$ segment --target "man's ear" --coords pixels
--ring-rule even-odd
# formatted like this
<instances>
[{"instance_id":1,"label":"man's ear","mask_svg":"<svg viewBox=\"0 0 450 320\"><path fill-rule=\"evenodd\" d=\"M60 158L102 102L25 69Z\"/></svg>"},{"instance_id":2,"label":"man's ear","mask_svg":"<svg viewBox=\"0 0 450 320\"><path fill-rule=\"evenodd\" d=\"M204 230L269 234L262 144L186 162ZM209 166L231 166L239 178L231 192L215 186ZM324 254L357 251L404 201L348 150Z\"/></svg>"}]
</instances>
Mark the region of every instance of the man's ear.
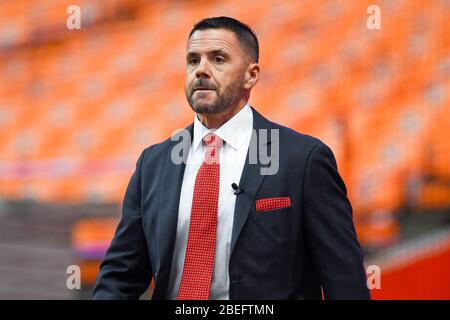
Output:
<instances>
[{"instance_id":1,"label":"man's ear","mask_svg":"<svg viewBox=\"0 0 450 320\"><path fill-rule=\"evenodd\" d=\"M260 69L258 63L251 63L247 68L245 75L245 79L244 86L245 89L249 89L253 88L256 84L258 82Z\"/></svg>"}]
</instances>

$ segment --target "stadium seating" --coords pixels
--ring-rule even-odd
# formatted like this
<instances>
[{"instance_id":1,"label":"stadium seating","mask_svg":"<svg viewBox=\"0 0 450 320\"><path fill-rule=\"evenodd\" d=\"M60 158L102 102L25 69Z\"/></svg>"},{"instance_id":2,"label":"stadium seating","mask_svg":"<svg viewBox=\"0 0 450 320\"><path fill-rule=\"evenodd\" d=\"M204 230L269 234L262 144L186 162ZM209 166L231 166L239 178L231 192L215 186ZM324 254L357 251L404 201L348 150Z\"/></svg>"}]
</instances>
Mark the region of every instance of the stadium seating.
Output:
<instances>
[{"instance_id":1,"label":"stadium seating","mask_svg":"<svg viewBox=\"0 0 450 320\"><path fill-rule=\"evenodd\" d=\"M72 1L0 1L0 198L30 198L43 201L79 202L120 202L139 153L147 146L163 140L178 128L186 127L194 116L184 98L184 53L187 35L194 22L205 16L232 15L252 25L259 36L261 45L261 79L250 102L267 117L307 134L315 135L332 147L352 201L357 229L364 244L385 244L396 240L398 229L395 211L411 203L425 209L448 207L450 202L450 143L447 137L450 117L450 45L448 17L450 13L448 1L407 1L383 2L383 29L371 31L366 28L366 8L371 1L279 1L242 2L238 1L147 1L143 0L81 1L82 30L66 29L67 7Z\"/></svg>"}]
</instances>

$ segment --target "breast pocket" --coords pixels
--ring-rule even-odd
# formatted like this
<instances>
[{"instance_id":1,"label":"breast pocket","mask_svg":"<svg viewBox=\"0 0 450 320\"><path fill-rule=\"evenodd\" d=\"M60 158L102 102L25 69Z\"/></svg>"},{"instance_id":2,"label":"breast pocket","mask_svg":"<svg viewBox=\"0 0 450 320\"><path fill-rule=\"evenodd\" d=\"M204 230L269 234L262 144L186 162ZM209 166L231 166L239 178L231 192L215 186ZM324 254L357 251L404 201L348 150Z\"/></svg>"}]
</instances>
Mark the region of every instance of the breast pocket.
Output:
<instances>
[{"instance_id":1,"label":"breast pocket","mask_svg":"<svg viewBox=\"0 0 450 320\"><path fill-rule=\"evenodd\" d=\"M260 194L256 199L251 211L250 216L253 226L256 230L259 237L263 240L270 240L275 245L281 245L291 238L295 228L296 222L299 216L296 212L296 208L293 195L289 194Z\"/></svg>"},{"instance_id":2,"label":"breast pocket","mask_svg":"<svg viewBox=\"0 0 450 320\"><path fill-rule=\"evenodd\" d=\"M279 197L272 197L260 198L255 200L255 211L258 213L277 211L288 208L291 208L292 206L291 198L288 196L283 196Z\"/></svg>"}]
</instances>

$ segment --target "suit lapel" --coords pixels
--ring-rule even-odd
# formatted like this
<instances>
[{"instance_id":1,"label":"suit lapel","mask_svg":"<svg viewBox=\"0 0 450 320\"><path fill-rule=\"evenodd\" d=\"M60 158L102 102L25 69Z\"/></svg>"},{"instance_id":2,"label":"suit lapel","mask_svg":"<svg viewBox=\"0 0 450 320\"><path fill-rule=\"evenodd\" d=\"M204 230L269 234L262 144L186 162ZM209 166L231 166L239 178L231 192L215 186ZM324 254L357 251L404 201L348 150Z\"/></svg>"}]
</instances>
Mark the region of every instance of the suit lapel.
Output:
<instances>
[{"instance_id":1,"label":"suit lapel","mask_svg":"<svg viewBox=\"0 0 450 320\"><path fill-rule=\"evenodd\" d=\"M271 126L269 121L262 116L252 108L253 116L253 128L254 130L251 139L239 185L243 192L238 195L236 200L233 225L232 236L230 248L230 254L232 254L241 231L247 220L251 207L255 200L256 194L264 178L260 171L263 167L260 161L259 152L257 152L257 159L256 163L250 163L250 152L253 150L259 150L259 143L257 138L259 130L262 129L270 130ZM271 143L271 139L267 139L266 146Z\"/></svg>"},{"instance_id":2,"label":"suit lapel","mask_svg":"<svg viewBox=\"0 0 450 320\"><path fill-rule=\"evenodd\" d=\"M180 141L176 135L165 160L165 165L162 182L160 201L160 212L158 215L158 225L156 229L157 235L157 243L156 247L158 251L159 261L159 270L166 272L170 272L175 241L178 216L179 204L181 189L186 161L189 151L193 129L193 124L186 128L190 134L189 139L183 137ZM172 151L176 145L182 146L183 154L182 152L183 161L179 164L174 163L171 158Z\"/></svg>"}]
</instances>

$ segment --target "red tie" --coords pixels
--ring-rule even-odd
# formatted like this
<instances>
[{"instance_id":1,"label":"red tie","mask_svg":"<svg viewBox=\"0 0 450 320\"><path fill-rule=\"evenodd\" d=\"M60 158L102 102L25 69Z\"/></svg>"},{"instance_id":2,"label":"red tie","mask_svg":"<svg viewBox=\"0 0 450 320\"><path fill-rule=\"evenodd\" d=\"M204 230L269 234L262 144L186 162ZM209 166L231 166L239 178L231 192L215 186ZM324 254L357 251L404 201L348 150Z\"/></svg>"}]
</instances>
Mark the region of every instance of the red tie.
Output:
<instances>
[{"instance_id":1,"label":"red tie","mask_svg":"<svg viewBox=\"0 0 450 320\"><path fill-rule=\"evenodd\" d=\"M206 146L206 150L204 160L198 171L196 178L193 197L189 231L184 266L177 299L180 300L208 300L213 273L216 243L216 233L217 225L219 188L220 176L219 149L223 142L221 138L211 132L202 139Z\"/></svg>"}]
</instances>

